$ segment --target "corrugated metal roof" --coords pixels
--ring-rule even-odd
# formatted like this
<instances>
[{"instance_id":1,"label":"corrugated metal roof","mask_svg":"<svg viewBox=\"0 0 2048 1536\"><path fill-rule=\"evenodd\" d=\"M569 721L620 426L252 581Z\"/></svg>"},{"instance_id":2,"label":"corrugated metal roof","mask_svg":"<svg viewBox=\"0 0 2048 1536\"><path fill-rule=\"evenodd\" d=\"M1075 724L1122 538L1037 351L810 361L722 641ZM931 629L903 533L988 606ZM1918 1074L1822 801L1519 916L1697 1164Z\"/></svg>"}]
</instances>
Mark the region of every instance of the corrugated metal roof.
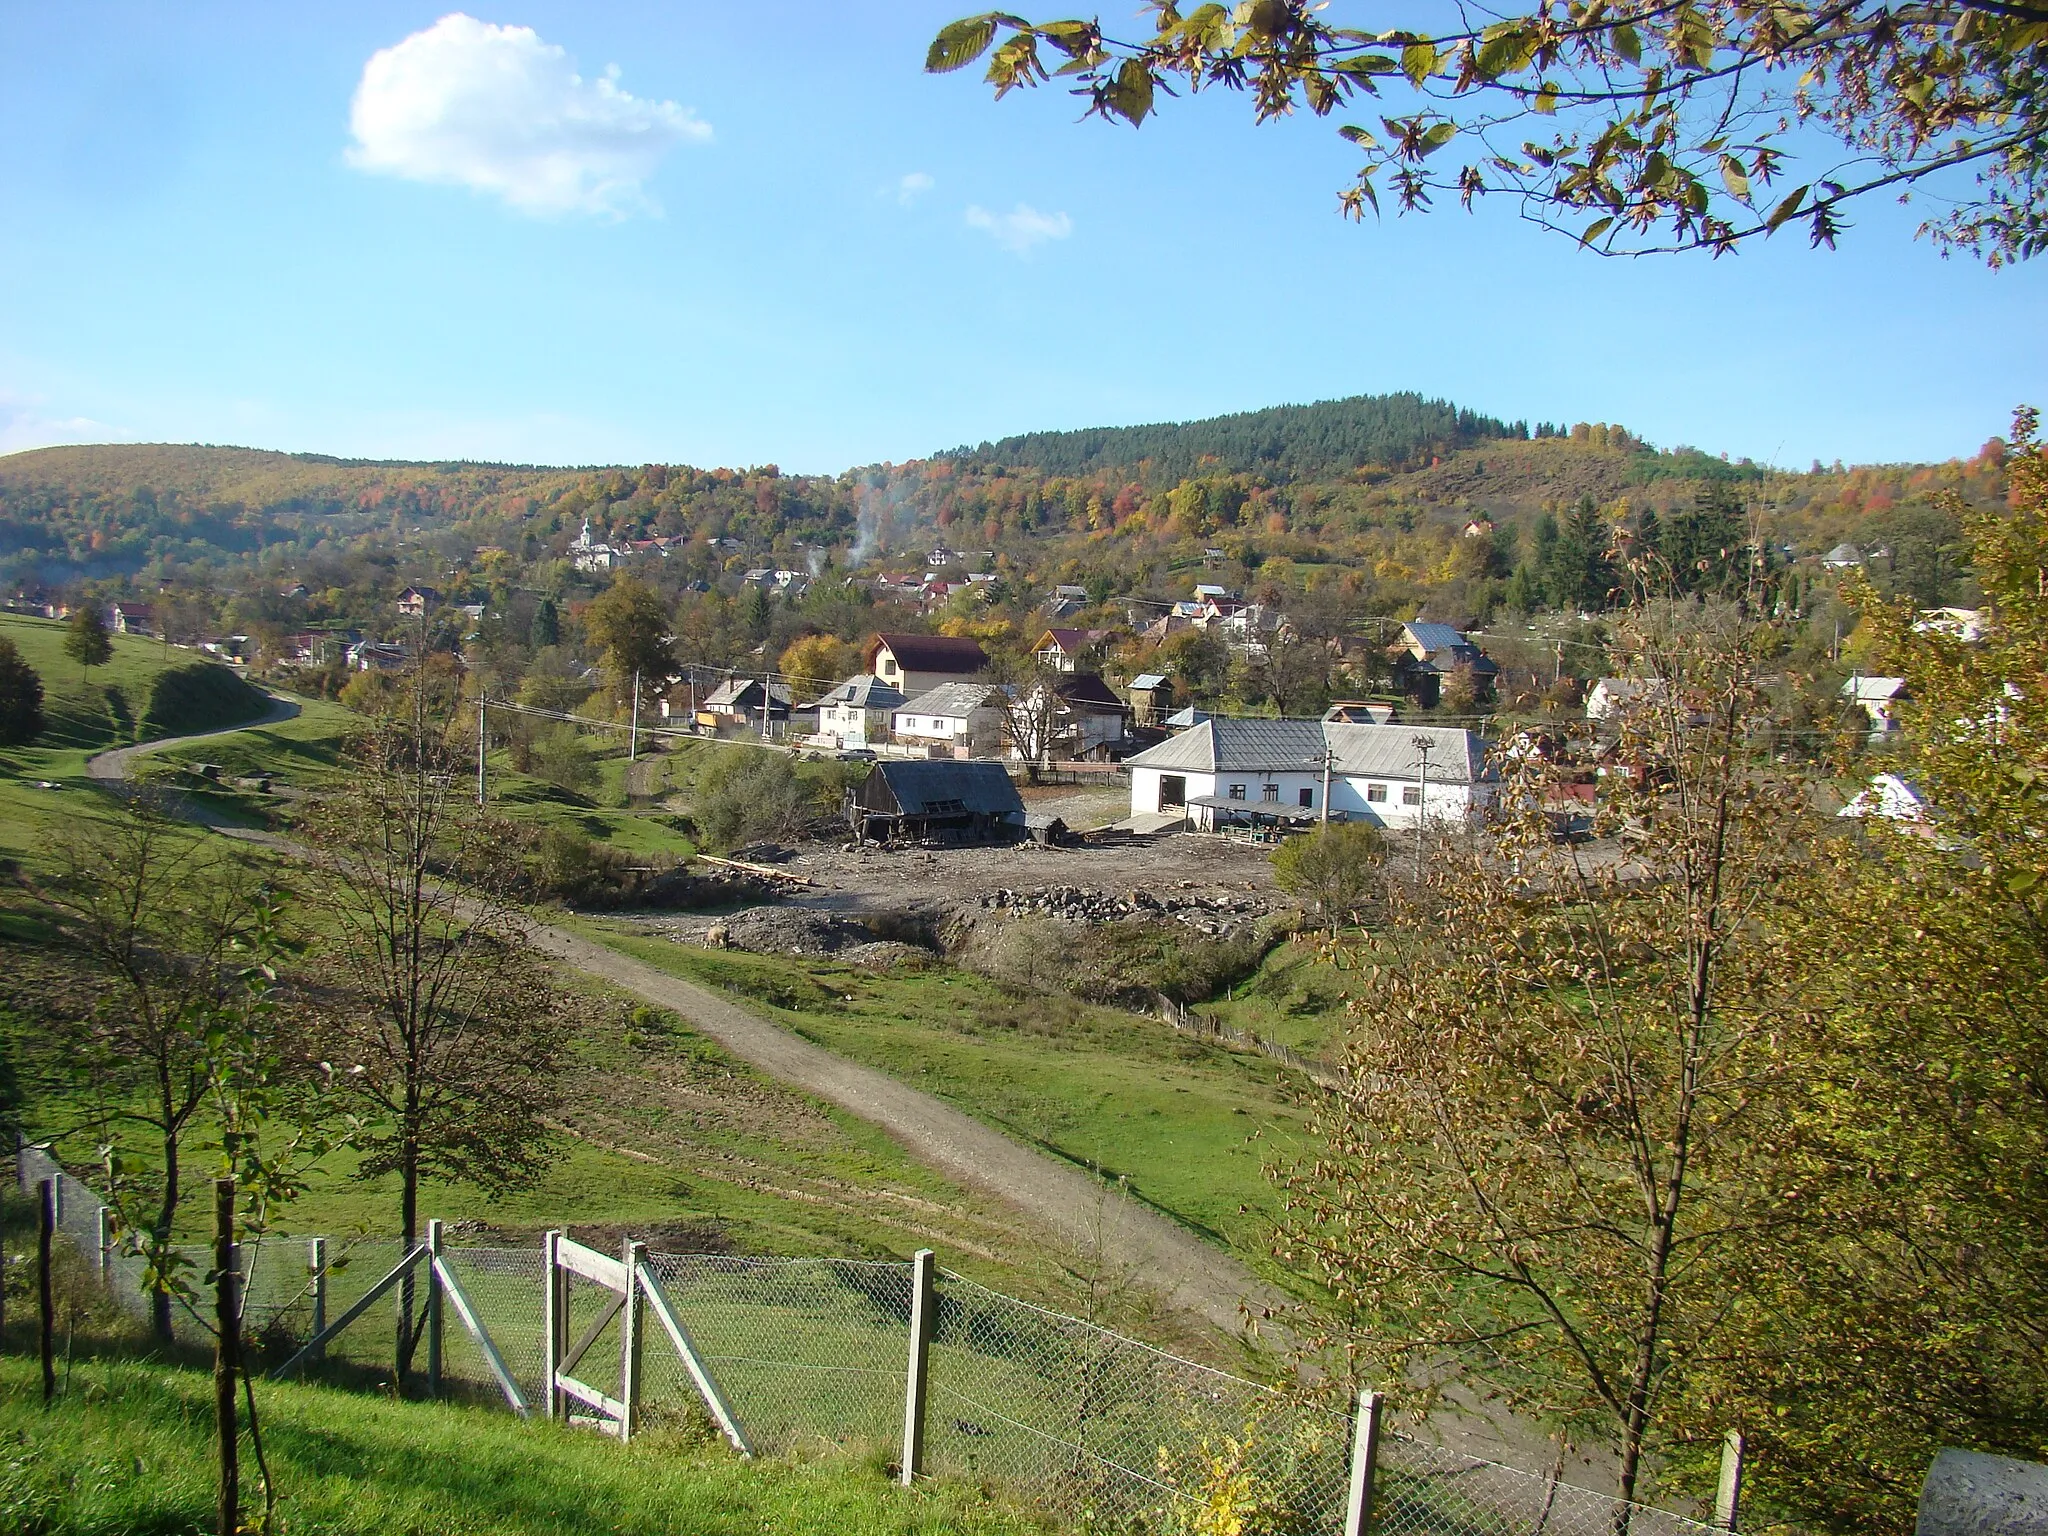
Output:
<instances>
[{"instance_id":1,"label":"corrugated metal roof","mask_svg":"<svg viewBox=\"0 0 2048 1536\"><path fill-rule=\"evenodd\" d=\"M1417 621L1405 624L1404 628L1414 643L1428 653L1469 645L1469 641L1464 634L1451 625L1432 622Z\"/></svg>"},{"instance_id":2,"label":"corrugated metal roof","mask_svg":"<svg viewBox=\"0 0 2048 1536\"><path fill-rule=\"evenodd\" d=\"M968 682L951 682L938 685L898 706L897 712L903 714L965 719L978 709L997 706L997 690L992 684Z\"/></svg>"},{"instance_id":3,"label":"corrugated metal roof","mask_svg":"<svg viewBox=\"0 0 2048 1536\"><path fill-rule=\"evenodd\" d=\"M1139 691L1148 691L1156 689L1168 680L1165 674L1140 674L1129 685L1132 690Z\"/></svg>"},{"instance_id":4,"label":"corrugated metal roof","mask_svg":"<svg viewBox=\"0 0 2048 1536\"><path fill-rule=\"evenodd\" d=\"M1415 779L1423 759L1416 739L1427 738L1429 782L1472 783L1486 776L1485 741L1475 733L1453 728L1293 720L1219 719L1208 720L1126 760L1126 766L1200 773L1321 772L1326 751L1334 755L1332 771L1340 775L1388 779Z\"/></svg>"},{"instance_id":5,"label":"corrugated metal roof","mask_svg":"<svg viewBox=\"0 0 2048 1536\"><path fill-rule=\"evenodd\" d=\"M870 786L887 788L902 815L915 816L962 813L999 816L1024 813L1021 797L1003 766L989 760L886 760L876 764L857 797L861 804L877 809L877 801L869 798Z\"/></svg>"},{"instance_id":6,"label":"corrugated metal roof","mask_svg":"<svg viewBox=\"0 0 2048 1536\"><path fill-rule=\"evenodd\" d=\"M820 707L859 708L873 710L893 710L905 702L905 696L899 689L871 675L862 675L841 682L819 700Z\"/></svg>"}]
</instances>

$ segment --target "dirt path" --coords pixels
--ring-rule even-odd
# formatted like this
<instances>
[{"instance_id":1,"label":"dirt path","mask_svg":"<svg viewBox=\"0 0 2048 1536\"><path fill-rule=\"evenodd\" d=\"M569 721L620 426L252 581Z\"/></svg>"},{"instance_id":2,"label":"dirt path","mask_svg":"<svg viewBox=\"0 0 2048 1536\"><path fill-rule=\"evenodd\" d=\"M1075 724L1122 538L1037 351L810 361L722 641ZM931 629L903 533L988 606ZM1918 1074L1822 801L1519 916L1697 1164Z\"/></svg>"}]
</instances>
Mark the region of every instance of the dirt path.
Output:
<instances>
[{"instance_id":1,"label":"dirt path","mask_svg":"<svg viewBox=\"0 0 2048 1536\"><path fill-rule=\"evenodd\" d=\"M302 707L296 702L269 694L272 707L262 715L236 725L212 731L165 737L142 743L108 750L89 758L86 771L95 781L118 782L125 779L135 758L168 746L200 741L276 724L297 717Z\"/></svg>"},{"instance_id":2,"label":"dirt path","mask_svg":"<svg viewBox=\"0 0 2048 1536\"><path fill-rule=\"evenodd\" d=\"M677 1013L703 1034L772 1077L868 1120L893 1136L935 1171L993 1194L1057 1233L1088 1261L1113 1274L1129 1274L1156 1291L1176 1309L1235 1335L1243 1329L1243 1311L1280 1307L1284 1298L1236 1259L1151 1210L1109 1197L1103 1184L1070 1164L1022 1145L932 1096L822 1048L703 988L559 928L534 921L528 935L541 951L566 964ZM87 764L92 778L115 783L126 777L134 757L165 745L232 733L223 731L161 740L99 754ZM219 823L190 806L186 812L230 835L292 852L288 839ZM232 730L250 729L293 717L299 706L280 699L269 714Z\"/></svg>"}]
</instances>

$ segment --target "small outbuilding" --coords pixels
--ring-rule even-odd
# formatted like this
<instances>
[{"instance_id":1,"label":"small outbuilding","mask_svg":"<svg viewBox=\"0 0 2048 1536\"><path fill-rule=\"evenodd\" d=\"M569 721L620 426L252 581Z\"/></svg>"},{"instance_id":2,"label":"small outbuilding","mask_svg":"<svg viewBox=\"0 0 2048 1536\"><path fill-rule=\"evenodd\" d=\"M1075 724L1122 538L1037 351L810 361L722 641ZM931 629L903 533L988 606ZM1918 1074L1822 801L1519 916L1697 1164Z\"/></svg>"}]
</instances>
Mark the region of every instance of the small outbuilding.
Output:
<instances>
[{"instance_id":1,"label":"small outbuilding","mask_svg":"<svg viewBox=\"0 0 2048 1536\"><path fill-rule=\"evenodd\" d=\"M1026 830L1023 800L1002 764L993 761L929 759L878 762L859 787L849 792L847 806L848 821L861 841L966 843L1012 841Z\"/></svg>"}]
</instances>

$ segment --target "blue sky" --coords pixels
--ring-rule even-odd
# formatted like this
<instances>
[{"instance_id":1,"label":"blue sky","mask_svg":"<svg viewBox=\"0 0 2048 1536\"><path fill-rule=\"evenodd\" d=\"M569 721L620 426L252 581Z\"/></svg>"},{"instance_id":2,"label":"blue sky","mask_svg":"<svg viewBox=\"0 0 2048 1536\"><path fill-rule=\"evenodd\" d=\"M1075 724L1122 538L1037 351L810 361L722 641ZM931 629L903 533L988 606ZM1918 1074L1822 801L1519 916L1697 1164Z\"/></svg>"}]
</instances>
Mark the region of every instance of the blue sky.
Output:
<instances>
[{"instance_id":1,"label":"blue sky","mask_svg":"<svg viewBox=\"0 0 2048 1536\"><path fill-rule=\"evenodd\" d=\"M1650 440L1792 464L1941 457L1972 451L2023 402L2048 404L2048 263L1994 273L1911 239L1918 211L1872 204L1833 256L1792 235L1732 259L1603 260L1522 224L1509 207L1352 226L1334 210L1352 158L1328 121L1253 128L1242 98L1177 103L1141 132L1090 122L1056 89L993 104L977 75L923 76L923 47L961 3L480 5L452 23L445 5L9 4L0 20L0 452L64 441L200 441L384 457L748 465L824 472L1031 429L1173 419L1363 392L1415 389L1507 418L1620 421Z\"/></svg>"}]
</instances>

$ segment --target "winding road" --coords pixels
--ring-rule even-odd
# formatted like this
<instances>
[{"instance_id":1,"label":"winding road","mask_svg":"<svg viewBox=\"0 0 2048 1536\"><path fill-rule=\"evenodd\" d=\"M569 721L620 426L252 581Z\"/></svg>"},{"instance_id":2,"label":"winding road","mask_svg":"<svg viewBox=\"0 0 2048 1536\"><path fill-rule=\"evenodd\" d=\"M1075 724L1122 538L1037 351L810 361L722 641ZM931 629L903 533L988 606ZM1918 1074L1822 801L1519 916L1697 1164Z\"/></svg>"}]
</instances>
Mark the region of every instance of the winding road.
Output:
<instances>
[{"instance_id":1,"label":"winding road","mask_svg":"<svg viewBox=\"0 0 2048 1536\"><path fill-rule=\"evenodd\" d=\"M770 1076L883 1128L930 1168L1004 1201L1110 1271L1132 1274L1182 1313L1198 1317L1229 1334L1242 1334L1246 1310L1258 1315L1285 1305L1284 1297L1234 1258L1150 1209L1105 1195L1103 1183L1070 1164L1020 1144L941 1100L816 1045L711 991L560 928L536 921L528 929L535 947L563 963L677 1013L704 1035ZM134 758L160 748L279 723L299 713L299 705L273 696L273 710L238 727L113 749L88 761L93 779L116 784L128 777ZM293 845L277 836L223 825L194 807L187 814L228 834L290 850Z\"/></svg>"}]
</instances>

